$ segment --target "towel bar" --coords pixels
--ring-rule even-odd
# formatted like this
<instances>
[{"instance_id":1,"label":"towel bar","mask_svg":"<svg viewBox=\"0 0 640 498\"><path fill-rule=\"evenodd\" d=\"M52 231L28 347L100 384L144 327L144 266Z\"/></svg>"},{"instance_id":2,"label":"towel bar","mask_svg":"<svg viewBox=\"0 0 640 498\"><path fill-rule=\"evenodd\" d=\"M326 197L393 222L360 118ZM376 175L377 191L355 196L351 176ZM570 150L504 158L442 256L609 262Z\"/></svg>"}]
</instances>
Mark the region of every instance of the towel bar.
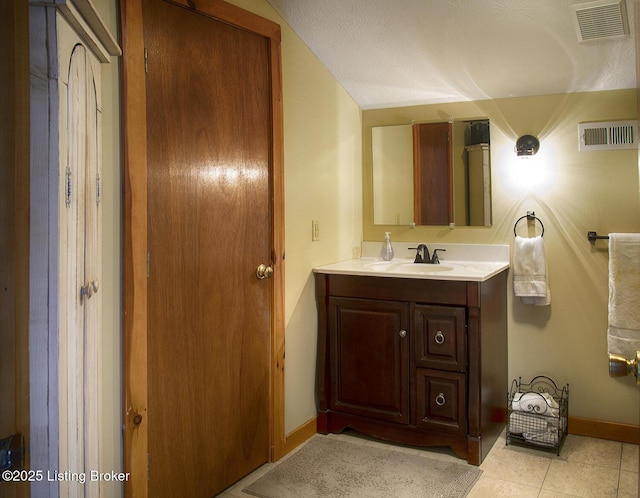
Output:
<instances>
[{"instance_id":1,"label":"towel bar","mask_svg":"<svg viewBox=\"0 0 640 498\"><path fill-rule=\"evenodd\" d=\"M609 373L610 377L622 377L633 374L636 378L637 385L640 385L640 351L637 351L635 359L629 360L622 356L614 354L609 354Z\"/></svg>"}]
</instances>

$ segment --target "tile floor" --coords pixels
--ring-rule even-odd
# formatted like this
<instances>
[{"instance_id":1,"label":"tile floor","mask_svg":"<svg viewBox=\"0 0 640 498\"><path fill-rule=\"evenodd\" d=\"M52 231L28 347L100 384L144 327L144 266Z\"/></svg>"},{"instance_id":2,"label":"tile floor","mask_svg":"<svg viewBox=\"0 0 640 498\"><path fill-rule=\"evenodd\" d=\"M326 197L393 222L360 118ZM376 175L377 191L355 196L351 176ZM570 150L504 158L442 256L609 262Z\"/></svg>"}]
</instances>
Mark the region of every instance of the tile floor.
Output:
<instances>
[{"instance_id":1,"label":"tile floor","mask_svg":"<svg viewBox=\"0 0 640 498\"><path fill-rule=\"evenodd\" d=\"M568 435L561 450L560 456L547 452L512 445L506 446L504 432L480 467L484 471L467 498L557 498L580 497L609 498L638 498L639 446L630 444L573 435ZM359 444L378 445L399 451L412 452L428 451L433 458L462 462L447 450L425 450L391 445L352 433L335 435L313 437L335 437ZM246 498L251 495L243 493L242 489L271 469L277 462L265 465L220 495L221 498Z\"/></svg>"}]
</instances>

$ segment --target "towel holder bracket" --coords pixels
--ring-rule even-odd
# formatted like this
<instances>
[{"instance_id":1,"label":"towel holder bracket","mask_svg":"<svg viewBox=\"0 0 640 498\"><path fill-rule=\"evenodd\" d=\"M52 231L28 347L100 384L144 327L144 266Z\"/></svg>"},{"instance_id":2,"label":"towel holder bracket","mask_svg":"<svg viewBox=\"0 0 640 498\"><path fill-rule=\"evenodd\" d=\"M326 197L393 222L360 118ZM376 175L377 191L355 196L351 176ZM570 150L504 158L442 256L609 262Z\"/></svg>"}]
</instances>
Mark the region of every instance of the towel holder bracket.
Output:
<instances>
[{"instance_id":1,"label":"towel holder bracket","mask_svg":"<svg viewBox=\"0 0 640 498\"><path fill-rule=\"evenodd\" d=\"M529 223L529 221L533 222L537 220L540 223L541 227L541 237L544 236L544 225L541 220L537 217L536 216L534 211L527 211L527 214L522 216L518 218L514 225L514 236L517 236L516 228L517 228L518 223L522 220L526 218Z\"/></svg>"},{"instance_id":2,"label":"towel holder bracket","mask_svg":"<svg viewBox=\"0 0 640 498\"><path fill-rule=\"evenodd\" d=\"M588 231L587 236L588 240L593 243L597 240L602 240L609 239L609 236L598 235L596 231Z\"/></svg>"}]
</instances>

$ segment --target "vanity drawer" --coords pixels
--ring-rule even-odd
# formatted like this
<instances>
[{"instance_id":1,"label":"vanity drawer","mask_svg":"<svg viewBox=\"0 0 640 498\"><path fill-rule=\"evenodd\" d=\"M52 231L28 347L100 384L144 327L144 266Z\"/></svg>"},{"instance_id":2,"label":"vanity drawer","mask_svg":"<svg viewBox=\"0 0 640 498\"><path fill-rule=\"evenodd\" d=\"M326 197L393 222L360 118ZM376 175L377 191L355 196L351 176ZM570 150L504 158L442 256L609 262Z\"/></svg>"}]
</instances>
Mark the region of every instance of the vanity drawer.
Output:
<instances>
[{"instance_id":1,"label":"vanity drawer","mask_svg":"<svg viewBox=\"0 0 640 498\"><path fill-rule=\"evenodd\" d=\"M428 429L463 434L467 434L466 399L466 375L462 373L447 372L428 369L416 369L416 393L415 422L416 426Z\"/></svg>"},{"instance_id":2,"label":"vanity drawer","mask_svg":"<svg viewBox=\"0 0 640 498\"><path fill-rule=\"evenodd\" d=\"M416 367L439 369L461 372L465 372L467 368L466 353L466 345L465 308L459 307L413 304L411 312L413 321L412 326L414 359Z\"/></svg>"}]
</instances>

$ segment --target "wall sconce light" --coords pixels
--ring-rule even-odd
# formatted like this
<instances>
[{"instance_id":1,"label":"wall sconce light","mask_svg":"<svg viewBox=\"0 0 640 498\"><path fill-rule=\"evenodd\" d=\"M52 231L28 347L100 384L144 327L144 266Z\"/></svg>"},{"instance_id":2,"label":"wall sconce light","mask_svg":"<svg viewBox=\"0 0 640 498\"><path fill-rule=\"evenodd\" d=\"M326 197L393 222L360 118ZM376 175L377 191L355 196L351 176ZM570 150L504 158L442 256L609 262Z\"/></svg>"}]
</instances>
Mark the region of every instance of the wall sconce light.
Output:
<instances>
[{"instance_id":1,"label":"wall sconce light","mask_svg":"<svg viewBox=\"0 0 640 498\"><path fill-rule=\"evenodd\" d=\"M525 157L534 155L538 152L540 144L538 139L531 135L524 135L519 137L516 143L515 148L518 157L523 156Z\"/></svg>"}]
</instances>

